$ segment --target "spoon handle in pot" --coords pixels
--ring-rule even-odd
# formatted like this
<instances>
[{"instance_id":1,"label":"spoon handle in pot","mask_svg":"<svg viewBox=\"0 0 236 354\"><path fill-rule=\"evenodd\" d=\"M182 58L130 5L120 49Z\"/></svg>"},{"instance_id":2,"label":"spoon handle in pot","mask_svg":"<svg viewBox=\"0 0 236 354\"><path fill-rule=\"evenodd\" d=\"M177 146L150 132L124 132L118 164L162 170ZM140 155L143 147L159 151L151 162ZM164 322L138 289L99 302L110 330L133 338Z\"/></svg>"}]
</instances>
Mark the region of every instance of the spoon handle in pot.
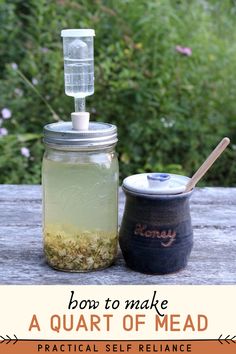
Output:
<instances>
[{"instance_id":1,"label":"spoon handle in pot","mask_svg":"<svg viewBox=\"0 0 236 354\"><path fill-rule=\"evenodd\" d=\"M185 192L188 192L195 187L195 186L213 164L216 160L221 154L223 152L230 142L230 138L226 137L221 140L221 141L204 162L199 168L196 172L192 177L188 183L186 187Z\"/></svg>"}]
</instances>

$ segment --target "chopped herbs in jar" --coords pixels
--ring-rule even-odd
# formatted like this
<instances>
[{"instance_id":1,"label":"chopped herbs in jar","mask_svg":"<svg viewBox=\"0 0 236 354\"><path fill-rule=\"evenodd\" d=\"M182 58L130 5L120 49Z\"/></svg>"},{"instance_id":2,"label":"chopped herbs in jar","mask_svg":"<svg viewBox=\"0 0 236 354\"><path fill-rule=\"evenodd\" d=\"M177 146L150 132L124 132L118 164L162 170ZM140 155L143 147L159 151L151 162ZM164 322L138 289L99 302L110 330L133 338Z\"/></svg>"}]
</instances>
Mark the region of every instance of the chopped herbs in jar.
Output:
<instances>
[{"instance_id":1,"label":"chopped herbs in jar","mask_svg":"<svg viewBox=\"0 0 236 354\"><path fill-rule=\"evenodd\" d=\"M117 234L111 232L93 231L88 231L70 230L68 233L68 228L59 228L55 226L49 226L44 233L44 251L48 262L53 268L70 271L86 271L108 267L113 262L117 252Z\"/></svg>"}]
</instances>

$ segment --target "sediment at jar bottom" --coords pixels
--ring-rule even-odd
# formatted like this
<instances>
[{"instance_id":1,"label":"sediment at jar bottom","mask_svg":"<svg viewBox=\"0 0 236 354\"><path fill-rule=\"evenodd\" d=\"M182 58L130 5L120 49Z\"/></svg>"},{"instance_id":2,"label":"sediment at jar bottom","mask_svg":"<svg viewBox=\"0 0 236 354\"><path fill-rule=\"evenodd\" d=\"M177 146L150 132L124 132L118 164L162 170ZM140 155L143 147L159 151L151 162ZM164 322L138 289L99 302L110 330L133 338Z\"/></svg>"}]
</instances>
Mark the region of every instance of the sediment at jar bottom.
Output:
<instances>
[{"instance_id":1,"label":"sediment at jar bottom","mask_svg":"<svg viewBox=\"0 0 236 354\"><path fill-rule=\"evenodd\" d=\"M68 231L68 228L61 228L56 226L44 227L44 251L48 264L56 269L72 271L89 271L108 267L115 259L117 252L118 237L116 232L90 231L82 231L78 230Z\"/></svg>"}]
</instances>

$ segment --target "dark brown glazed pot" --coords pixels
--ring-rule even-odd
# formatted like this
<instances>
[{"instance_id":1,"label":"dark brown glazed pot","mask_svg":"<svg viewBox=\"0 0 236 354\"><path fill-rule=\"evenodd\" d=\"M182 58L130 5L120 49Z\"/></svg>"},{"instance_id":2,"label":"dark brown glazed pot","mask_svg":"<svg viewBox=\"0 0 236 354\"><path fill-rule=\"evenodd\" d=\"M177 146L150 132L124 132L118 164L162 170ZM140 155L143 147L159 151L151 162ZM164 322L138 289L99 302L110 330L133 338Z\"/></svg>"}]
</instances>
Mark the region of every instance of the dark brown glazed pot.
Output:
<instances>
[{"instance_id":1,"label":"dark brown glazed pot","mask_svg":"<svg viewBox=\"0 0 236 354\"><path fill-rule=\"evenodd\" d=\"M124 214L120 230L119 237L120 246L127 266L136 271L152 274L165 274L178 271L186 266L193 246L193 233L190 213L189 200L192 192L177 194L173 194L151 195L136 193L127 189L123 185L123 189L126 195L126 201Z\"/></svg>"}]
</instances>

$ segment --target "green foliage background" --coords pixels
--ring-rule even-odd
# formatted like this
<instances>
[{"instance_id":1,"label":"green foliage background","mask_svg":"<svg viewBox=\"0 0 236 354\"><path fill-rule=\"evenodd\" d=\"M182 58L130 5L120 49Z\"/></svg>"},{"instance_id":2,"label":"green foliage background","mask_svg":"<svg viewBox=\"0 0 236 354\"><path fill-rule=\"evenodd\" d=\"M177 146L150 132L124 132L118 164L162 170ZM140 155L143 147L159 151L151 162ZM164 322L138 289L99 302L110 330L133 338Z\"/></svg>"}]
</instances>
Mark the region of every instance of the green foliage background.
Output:
<instances>
[{"instance_id":1,"label":"green foliage background","mask_svg":"<svg viewBox=\"0 0 236 354\"><path fill-rule=\"evenodd\" d=\"M204 184L236 186L236 98L236 2L232 0L217 1L211 0L81 0L56 0L0 1L0 111L4 108L10 109L13 117L3 121L2 126L8 129L9 135L0 138L0 183L40 183L41 158L43 153L42 134L43 125L58 119L69 120L74 100L64 95L63 60L60 30L66 28L92 28L96 30L95 44L96 94L87 99L87 104L92 114L92 119L117 124L119 132L119 140L118 149L120 161L121 178L141 171L161 171L182 173L190 176L223 136L228 135L232 142L229 148L209 172ZM176 44L192 48L192 56L183 56L175 50ZM30 148L31 157L27 158L21 155L20 150L23 146ZM12 63L19 65L17 71Z\"/></svg>"}]
</instances>

